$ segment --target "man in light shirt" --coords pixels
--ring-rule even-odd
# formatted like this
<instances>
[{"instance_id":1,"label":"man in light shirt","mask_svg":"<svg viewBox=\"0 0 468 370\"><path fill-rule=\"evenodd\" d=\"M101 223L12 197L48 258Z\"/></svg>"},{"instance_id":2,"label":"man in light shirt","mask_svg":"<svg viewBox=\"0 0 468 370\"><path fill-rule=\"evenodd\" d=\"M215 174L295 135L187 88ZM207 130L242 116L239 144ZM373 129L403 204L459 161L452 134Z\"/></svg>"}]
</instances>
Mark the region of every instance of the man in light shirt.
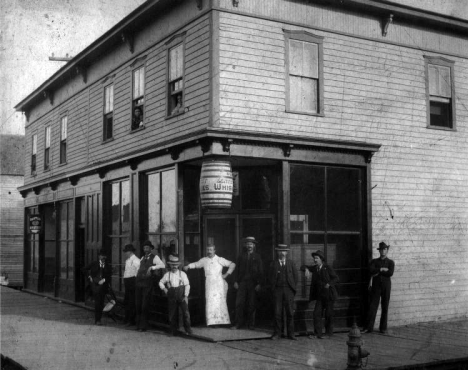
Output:
<instances>
[{"instance_id":1,"label":"man in light shirt","mask_svg":"<svg viewBox=\"0 0 468 370\"><path fill-rule=\"evenodd\" d=\"M125 254L126 258L124 274L125 298L124 296L125 315L124 324L127 326L131 326L136 324L135 320L136 314L136 300L135 295L136 285L136 278L140 265L140 259L134 254L135 250L134 246L131 244L126 244L123 250Z\"/></svg>"},{"instance_id":2,"label":"man in light shirt","mask_svg":"<svg viewBox=\"0 0 468 370\"><path fill-rule=\"evenodd\" d=\"M159 283L159 287L164 291L168 298L168 314L171 328L170 331L171 335L173 336L178 328L178 308L181 307L183 315L183 322L185 330L188 335L192 334L192 332L188 307L188 298L190 290L190 286L188 278L185 272L179 270L179 257L172 255L170 255L167 261L171 271L165 273L165 274Z\"/></svg>"}]
</instances>

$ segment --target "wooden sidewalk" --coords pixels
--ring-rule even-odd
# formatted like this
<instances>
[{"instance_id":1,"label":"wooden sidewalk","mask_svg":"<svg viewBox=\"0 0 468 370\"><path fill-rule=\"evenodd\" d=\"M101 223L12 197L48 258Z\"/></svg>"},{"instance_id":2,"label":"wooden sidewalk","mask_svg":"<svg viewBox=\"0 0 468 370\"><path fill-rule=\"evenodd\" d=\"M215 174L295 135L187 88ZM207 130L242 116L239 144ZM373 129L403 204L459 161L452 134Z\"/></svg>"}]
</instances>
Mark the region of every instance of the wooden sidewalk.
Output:
<instances>
[{"instance_id":1,"label":"wooden sidewalk","mask_svg":"<svg viewBox=\"0 0 468 370\"><path fill-rule=\"evenodd\" d=\"M1 343L0 352L28 369L217 369L325 369L330 370L347 369L347 333L337 333L332 339L322 340L300 337L296 342L286 339L272 341L268 339L229 341L218 343L203 341L185 336L170 337L162 330L155 328L145 333L127 329L107 318L103 327L93 326L93 312L75 306L5 287L0 287ZM390 335L364 334L364 348L370 351L366 369L468 369L468 320L435 323L426 323L392 328ZM206 328L199 328L203 336L212 336ZM222 337L222 333L218 332L213 337Z\"/></svg>"}]
</instances>

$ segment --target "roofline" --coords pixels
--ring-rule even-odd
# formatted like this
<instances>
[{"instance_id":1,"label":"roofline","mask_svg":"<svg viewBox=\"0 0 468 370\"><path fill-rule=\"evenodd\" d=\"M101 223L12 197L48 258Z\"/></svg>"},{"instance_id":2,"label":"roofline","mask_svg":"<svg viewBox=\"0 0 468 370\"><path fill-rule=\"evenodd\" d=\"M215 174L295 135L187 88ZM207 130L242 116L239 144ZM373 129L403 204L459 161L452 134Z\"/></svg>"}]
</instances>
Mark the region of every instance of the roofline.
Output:
<instances>
[{"instance_id":1,"label":"roofline","mask_svg":"<svg viewBox=\"0 0 468 370\"><path fill-rule=\"evenodd\" d=\"M17 111L27 111L34 102L40 98L41 94L47 91L62 78L68 73L72 73L77 68L85 66L86 58L106 45L110 45L121 33L133 26L138 25L138 20L146 13L168 4L175 3L170 0L147 0L118 23L79 53L13 108ZM353 9L364 10L376 13L390 13L406 20L413 19L417 19L424 23L434 26L444 26L453 31L457 30L464 32L468 32L468 21L462 20L451 16L438 14L428 11L413 8L406 5L392 3L388 0L381 0L378 2L375 0L342 0L338 2L335 0L308 0L320 4L326 3L331 6Z\"/></svg>"},{"instance_id":2,"label":"roofline","mask_svg":"<svg viewBox=\"0 0 468 370\"><path fill-rule=\"evenodd\" d=\"M148 0L138 7L114 26L80 52L50 77L30 94L16 105L14 108L17 111L24 111L26 106L30 105L42 92L47 91L52 84L65 75L73 71L75 67L79 67L84 60L93 52L98 50L128 28L138 20L144 13L150 11L168 0Z\"/></svg>"}]
</instances>

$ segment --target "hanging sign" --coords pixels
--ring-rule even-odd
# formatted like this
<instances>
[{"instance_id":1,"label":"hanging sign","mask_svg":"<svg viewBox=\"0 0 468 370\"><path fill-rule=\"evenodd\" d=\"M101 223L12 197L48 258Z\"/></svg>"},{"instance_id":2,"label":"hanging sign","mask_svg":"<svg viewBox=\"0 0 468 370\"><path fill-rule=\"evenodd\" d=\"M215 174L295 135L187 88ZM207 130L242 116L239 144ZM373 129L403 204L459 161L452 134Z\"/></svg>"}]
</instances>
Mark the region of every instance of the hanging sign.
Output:
<instances>
[{"instance_id":1,"label":"hanging sign","mask_svg":"<svg viewBox=\"0 0 468 370\"><path fill-rule=\"evenodd\" d=\"M32 234L37 234L41 232L43 223L42 216L39 214L34 214L29 216L29 229Z\"/></svg>"},{"instance_id":2,"label":"hanging sign","mask_svg":"<svg viewBox=\"0 0 468 370\"><path fill-rule=\"evenodd\" d=\"M230 161L216 161L211 161L203 162L200 179L200 190L201 206L207 208L231 208L233 189L233 181Z\"/></svg>"}]
</instances>

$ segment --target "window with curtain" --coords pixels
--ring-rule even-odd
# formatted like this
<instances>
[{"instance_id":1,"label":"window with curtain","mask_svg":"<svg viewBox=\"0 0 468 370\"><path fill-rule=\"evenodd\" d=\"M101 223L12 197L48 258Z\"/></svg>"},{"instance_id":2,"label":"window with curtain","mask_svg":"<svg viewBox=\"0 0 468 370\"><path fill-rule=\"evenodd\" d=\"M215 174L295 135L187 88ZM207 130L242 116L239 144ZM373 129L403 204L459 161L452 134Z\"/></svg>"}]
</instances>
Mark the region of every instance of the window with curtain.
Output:
<instances>
[{"instance_id":1,"label":"window with curtain","mask_svg":"<svg viewBox=\"0 0 468 370\"><path fill-rule=\"evenodd\" d=\"M44 157L44 170L46 170L50 169L50 155L51 135L51 127L49 126L48 125L45 129L45 138Z\"/></svg>"},{"instance_id":2,"label":"window with curtain","mask_svg":"<svg viewBox=\"0 0 468 370\"><path fill-rule=\"evenodd\" d=\"M114 99L114 84L107 86L104 90L104 106L103 129L103 140L105 141L111 139L113 136L113 121Z\"/></svg>"},{"instance_id":3,"label":"window with curtain","mask_svg":"<svg viewBox=\"0 0 468 370\"><path fill-rule=\"evenodd\" d=\"M37 144L37 134L34 134L32 137L32 146L31 165L31 174L34 175L36 174L36 170Z\"/></svg>"},{"instance_id":4,"label":"window with curtain","mask_svg":"<svg viewBox=\"0 0 468 370\"><path fill-rule=\"evenodd\" d=\"M61 118L60 133L60 163L62 164L67 162L67 128L68 118L69 117L65 116Z\"/></svg>"},{"instance_id":5,"label":"window with curtain","mask_svg":"<svg viewBox=\"0 0 468 370\"><path fill-rule=\"evenodd\" d=\"M295 113L318 114L323 114L323 42L323 38L304 31L285 31L286 46L287 90L286 110Z\"/></svg>"},{"instance_id":6,"label":"window with curtain","mask_svg":"<svg viewBox=\"0 0 468 370\"><path fill-rule=\"evenodd\" d=\"M145 67L141 66L133 71L133 77L132 108L132 130L135 130L141 127L144 127L144 109L145 99L144 95L145 87Z\"/></svg>"},{"instance_id":7,"label":"window with curtain","mask_svg":"<svg viewBox=\"0 0 468 370\"><path fill-rule=\"evenodd\" d=\"M426 98L428 109L428 127L433 128L455 129L455 108L454 99L455 93L453 79L454 81L453 72L454 62L448 60L444 58L436 57L425 57L426 67L426 90L427 94Z\"/></svg>"}]
</instances>

